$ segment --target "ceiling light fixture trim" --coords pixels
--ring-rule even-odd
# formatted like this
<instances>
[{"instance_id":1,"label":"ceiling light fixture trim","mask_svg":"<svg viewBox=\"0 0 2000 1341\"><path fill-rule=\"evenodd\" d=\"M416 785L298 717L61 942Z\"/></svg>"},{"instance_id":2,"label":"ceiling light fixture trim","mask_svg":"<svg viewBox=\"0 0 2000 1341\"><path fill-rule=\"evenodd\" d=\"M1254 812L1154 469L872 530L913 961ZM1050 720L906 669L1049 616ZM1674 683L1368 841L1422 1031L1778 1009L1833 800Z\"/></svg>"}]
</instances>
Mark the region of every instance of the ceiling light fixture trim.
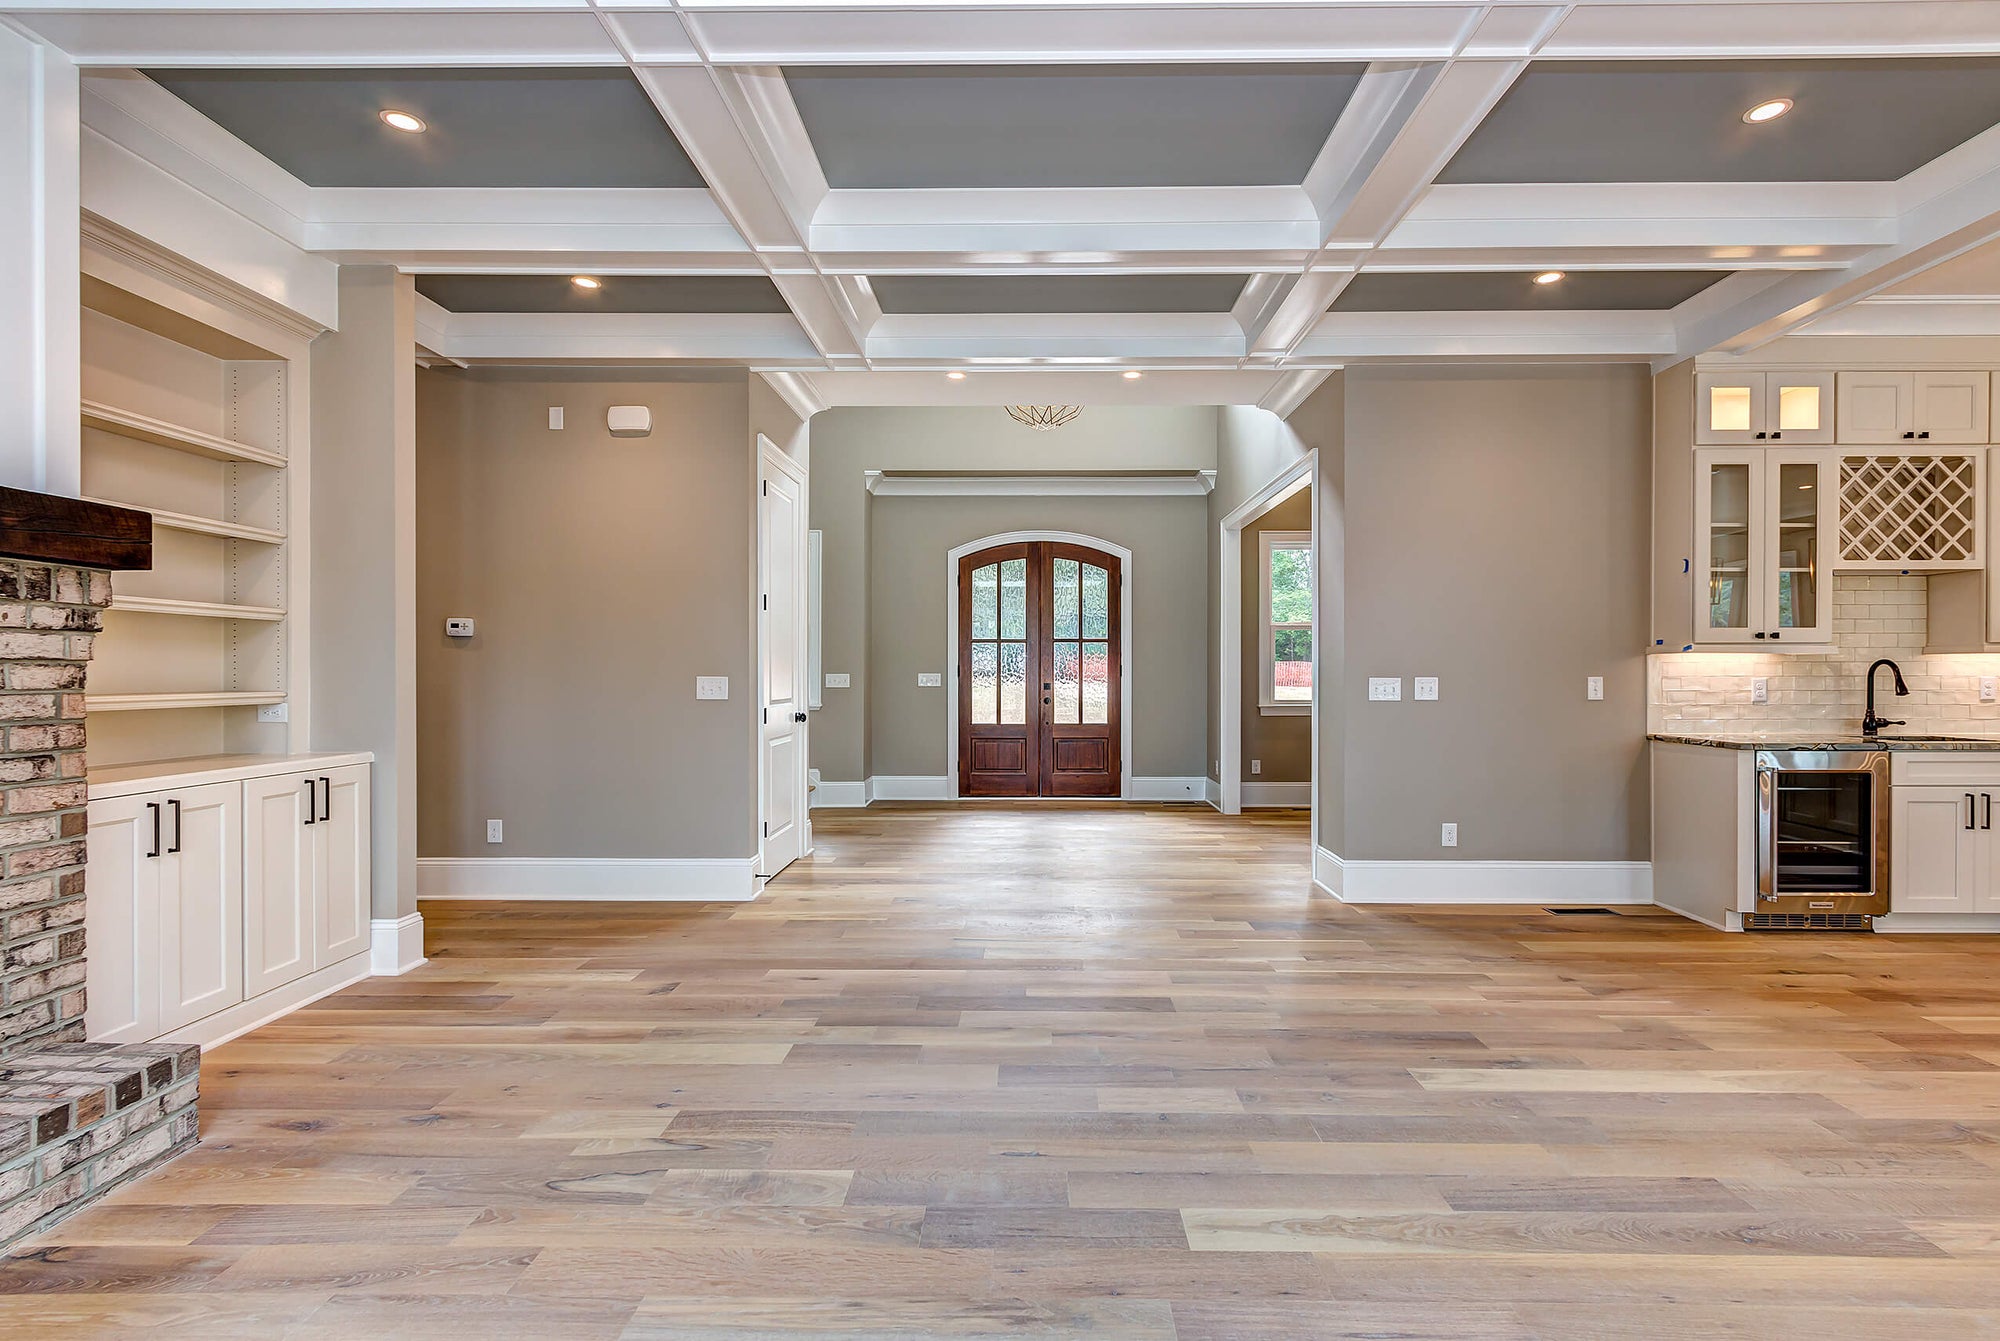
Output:
<instances>
[{"instance_id":1,"label":"ceiling light fixture trim","mask_svg":"<svg viewBox=\"0 0 2000 1341\"><path fill-rule=\"evenodd\" d=\"M571 283L577 288L589 291L595 291L602 288L602 282L599 278L588 275L576 275L571 277Z\"/></svg>"},{"instance_id":2,"label":"ceiling light fixture trim","mask_svg":"<svg viewBox=\"0 0 2000 1341\"><path fill-rule=\"evenodd\" d=\"M1748 109L1743 115L1742 120L1749 124L1764 124L1784 116L1794 108L1794 101L1789 98L1777 98L1764 101Z\"/></svg>"},{"instance_id":3,"label":"ceiling light fixture trim","mask_svg":"<svg viewBox=\"0 0 2000 1341\"><path fill-rule=\"evenodd\" d=\"M1053 430L1074 421L1081 413L1082 407L1077 405L1014 405L1006 407L1008 415L1017 422L1037 431L1044 432Z\"/></svg>"},{"instance_id":4,"label":"ceiling light fixture trim","mask_svg":"<svg viewBox=\"0 0 2000 1341\"><path fill-rule=\"evenodd\" d=\"M428 124L421 118L411 113L396 109L384 109L379 114L380 120L386 125L401 132L413 134L425 132Z\"/></svg>"},{"instance_id":5,"label":"ceiling light fixture trim","mask_svg":"<svg viewBox=\"0 0 2000 1341\"><path fill-rule=\"evenodd\" d=\"M1546 286L1561 282L1566 278L1566 272L1559 270L1547 270L1533 275L1533 282L1537 285Z\"/></svg>"}]
</instances>

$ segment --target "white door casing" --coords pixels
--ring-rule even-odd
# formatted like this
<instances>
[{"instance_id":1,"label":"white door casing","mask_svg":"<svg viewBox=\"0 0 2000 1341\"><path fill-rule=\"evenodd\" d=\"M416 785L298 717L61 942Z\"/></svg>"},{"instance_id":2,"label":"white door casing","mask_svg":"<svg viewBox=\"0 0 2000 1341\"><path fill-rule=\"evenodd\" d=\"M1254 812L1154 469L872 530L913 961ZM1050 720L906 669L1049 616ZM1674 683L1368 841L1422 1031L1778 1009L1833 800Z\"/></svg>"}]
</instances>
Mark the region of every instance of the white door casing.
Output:
<instances>
[{"instance_id":1,"label":"white door casing","mask_svg":"<svg viewBox=\"0 0 2000 1341\"><path fill-rule=\"evenodd\" d=\"M759 793L760 797L759 874L770 878L810 849L807 801L807 473L799 463L759 435L758 566Z\"/></svg>"}]
</instances>

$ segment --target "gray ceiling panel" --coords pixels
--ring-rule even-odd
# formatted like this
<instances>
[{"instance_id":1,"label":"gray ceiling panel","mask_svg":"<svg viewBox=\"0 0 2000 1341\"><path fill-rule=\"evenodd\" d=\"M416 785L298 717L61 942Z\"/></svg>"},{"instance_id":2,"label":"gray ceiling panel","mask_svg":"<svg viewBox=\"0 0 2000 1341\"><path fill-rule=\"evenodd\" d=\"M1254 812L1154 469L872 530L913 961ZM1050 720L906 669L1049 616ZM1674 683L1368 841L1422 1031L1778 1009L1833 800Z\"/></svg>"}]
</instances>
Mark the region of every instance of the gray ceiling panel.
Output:
<instances>
[{"instance_id":1,"label":"gray ceiling panel","mask_svg":"<svg viewBox=\"0 0 2000 1341\"><path fill-rule=\"evenodd\" d=\"M509 69L177 69L145 71L150 78L308 184L318 187L700 188L706 184L629 70L619 69ZM378 115L385 109L405 110L427 121L428 131L413 135L383 126Z\"/></svg>"},{"instance_id":2,"label":"gray ceiling panel","mask_svg":"<svg viewBox=\"0 0 2000 1341\"><path fill-rule=\"evenodd\" d=\"M603 275L601 290L581 290L565 276L426 274L416 277L417 291L449 311L460 313L493 312L532 313L580 312L613 313L780 313L789 311L774 283L762 276L723 276Z\"/></svg>"},{"instance_id":3,"label":"gray ceiling panel","mask_svg":"<svg viewBox=\"0 0 2000 1341\"><path fill-rule=\"evenodd\" d=\"M1667 62L1538 62L1527 71L1462 147L1438 180L1445 183L1840 181L1895 180L2000 122L2000 59L1944 59ZM1750 107L1778 97L1795 100L1790 114L1754 127L1741 119Z\"/></svg>"},{"instance_id":4,"label":"gray ceiling panel","mask_svg":"<svg viewBox=\"0 0 2000 1341\"><path fill-rule=\"evenodd\" d=\"M1188 274L1180 275L972 276L896 275L870 277L871 288L885 313L906 314L1091 313L1227 313L1233 306L1248 276L1240 274Z\"/></svg>"},{"instance_id":5,"label":"gray ceiling panel","mask_svg":"<svg viewBox=\"0 0 2000 1341\"><path fill-rule=\"evenodd\" d=\"M1363 271L1345 287L1330 308L1337 312L1499 311L1570 310L1657 310L1671 308L1727 276L1727 271L1659 271L1571 272L1559 284L1535 285L1531 272L1471 272L1467 273Z\"/></svg>"},{"instance_id":6,"label":"gray ceiling panel","mask_svg":"<svg viewBox=\"0 0 2000 1341\"><path fill-rule=\"evenodd\" d=\"M1361 66L1327 65L1086 66L838 67L788 68L785 72L796 104L832 187L853 189L1210 186L1300 184L1353 91Z\"/></svg>"}]
</instances>

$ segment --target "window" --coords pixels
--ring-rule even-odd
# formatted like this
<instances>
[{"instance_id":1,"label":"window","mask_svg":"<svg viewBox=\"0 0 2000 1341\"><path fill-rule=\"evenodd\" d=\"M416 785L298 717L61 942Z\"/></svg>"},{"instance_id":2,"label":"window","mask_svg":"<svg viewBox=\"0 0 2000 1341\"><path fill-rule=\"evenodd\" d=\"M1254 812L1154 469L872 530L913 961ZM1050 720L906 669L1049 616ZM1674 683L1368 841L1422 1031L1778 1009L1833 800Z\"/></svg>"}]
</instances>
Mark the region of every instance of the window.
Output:
<instances>
[{"instance_id":1,"label":"window","mask_svg":"<svg viewBox=\"0 0 2000 1341\"><path fill-rule=\"evenodd\" d=\"M1313 699L1312 670L1313 567L1310 532L1262 532L1261 599L1261 674L1260 707L1267 713L1309 713Z\"/></svg>"}]
</instances>

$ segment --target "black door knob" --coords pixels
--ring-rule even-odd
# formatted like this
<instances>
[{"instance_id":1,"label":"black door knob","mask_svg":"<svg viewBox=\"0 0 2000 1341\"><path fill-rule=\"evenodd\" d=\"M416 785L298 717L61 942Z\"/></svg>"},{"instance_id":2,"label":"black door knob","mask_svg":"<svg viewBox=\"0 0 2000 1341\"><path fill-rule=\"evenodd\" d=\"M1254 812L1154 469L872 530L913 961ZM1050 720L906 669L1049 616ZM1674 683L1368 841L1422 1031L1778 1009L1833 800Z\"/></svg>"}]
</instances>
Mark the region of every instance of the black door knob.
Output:
<instances>
[{"instance_id":1,"label":"black door knob","mask_svg":"<svg viewBox=\"0 0 2000 1341\"><path fill-rule=\"evenodd\" d=\"M795 722L803 723L808 720L808 713L801 711L793 713Z\"/></svg>"}]
</instances>

